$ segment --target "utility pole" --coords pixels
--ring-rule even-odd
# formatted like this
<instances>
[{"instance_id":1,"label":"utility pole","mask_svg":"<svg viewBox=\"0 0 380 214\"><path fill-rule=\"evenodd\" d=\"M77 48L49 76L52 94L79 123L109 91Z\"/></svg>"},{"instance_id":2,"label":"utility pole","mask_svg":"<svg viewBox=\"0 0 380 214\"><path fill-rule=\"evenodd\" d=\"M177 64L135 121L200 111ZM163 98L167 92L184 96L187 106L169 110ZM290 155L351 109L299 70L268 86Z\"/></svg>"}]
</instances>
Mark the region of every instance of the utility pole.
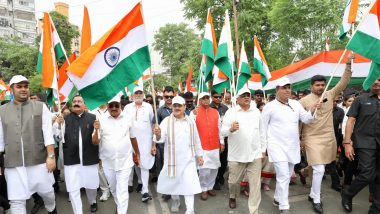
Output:
<instances>
[{"instance_id":1,"label":"utility pole","mask_svg":"<svg viewBox=\"0 0 380 214\"><path fill-rule=\"evenodd\" d=\"M239 54L239 49L240 51L239 45L238 30L238 26L237 11L236 6L239 1L240 0L232 0L233 2L233 6L234 22L235 39L236 55L238 59L240 55Z\"/></svg>"}]
</instances>

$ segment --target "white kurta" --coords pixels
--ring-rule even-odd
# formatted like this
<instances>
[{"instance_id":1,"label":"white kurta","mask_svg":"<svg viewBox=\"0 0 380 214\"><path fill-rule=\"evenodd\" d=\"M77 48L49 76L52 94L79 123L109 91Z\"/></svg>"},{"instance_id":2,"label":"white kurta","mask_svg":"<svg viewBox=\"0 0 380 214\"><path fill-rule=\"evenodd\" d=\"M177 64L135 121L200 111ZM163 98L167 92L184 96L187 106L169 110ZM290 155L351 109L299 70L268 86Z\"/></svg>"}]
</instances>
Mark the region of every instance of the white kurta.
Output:
<instances>
[{"instance_id":1,"label":"white kurta","mask_svg":"<svg viewBox=\"0 0 380 214\"><path fill-rule=\"evenodd\" d=\"M82 188L91 189L98 189L99 185L98 164L95 164L87 166L83 165L82 138L81 132L79 129L79 153L80 163L73 165L64 165L64 170L65 180L67 192L70 192L78 190ZM64 140L63 136L65 135L65 122L61 126L61 130L58 130L58 124L54 123L53 127L54 133L58 135L57 137Z\"/></svg>"},{"instance_id":2,"label":"white kurta","mask_svg":"<svg viewBox=\"0 0 380 214\"><path fill-rule=\"evenodd\" d=\"M135 137L132 130L132 118L124 114L120 114L118 118L114 118L108 113L100 119L100 139L102 146L100 150L100 153L102 157L102 163L104 168L109 169L116 171L124 170L133 167L134 164L132 155L133 151L132 145L130 139Z\"/></svg>"},{"instance_id":3,"label":"white kurta","mask_svg":"<svg viewBox=\"0 0 380 214\"><path fill-rule=\"evenodd\" d=\"M132 103L125 106L123 113L133 118L133 124L132 129L134 134L137 139L139 149L140 153L140 167L148 170L152 168L153 164L154 164L155 158L151 153L152 143L153 145L152 139L152 135L153 135L152 131L153 119L154 115L152 107L149 103L143 102L141 106L137 107L135 103Z\"/></svg>"},{"instance_id":4,"label":"white kurta","mask_svg":"<svg viewBox=\"0 0 380 214\"><path fill-rule=\"evenodd\" d=\"M262 114L262 125L266 133L265 137L268 143L268 147L267 149L270 162L289 162L295 164L300 163L300 151L299 128L299 122L310 123L314 120L311 111L307 112L298 101L290 99L287 105L275 100L265 105Z\"/></svg>"},{"instance_id":5,"label":"white kurta","mask_svg":"<svg viewBox=\"0 0 380 214\"><path fill-rule=\"evenodd\" d=\"M193 195L201 192L201 188L196 166L196 157L193 157L190 146L191 145L190 132L190 128L185 119L180 120L174 119L174 124L175 130L174 134L175 142L176 168L176 177L168 177L168 167L167 128L170 117L166 117L160 125L161 133L161 139L156 143L165 143L164 156L164 163L162 171L160 173L157 184L157 192L164 194L177 195ZM195 124L193 120L189 120L193 122L194 127L195 151L197 156L202 156L202 152L198 132Z\"/></svg>"},{"instance_id":6,"label":"white kurta","mask_svg":"<svg viewBox=\"0 0 380 214\"><path fill-rule=\"evenodd\" d=\"M25 200L30 198L33 193L38 192L46 193L52 191L52 186L54 183L54 178L53 173L48 173L45 163L39 165L24 167L24 166L12 168L6 168L4 173L7 181L8 195L8 200ZM42 118L42 129L44 140L45 147L46 146L55 144L53 137L51 120L52 116L46 105L43 105ZM2 123L0 117L0 151L4 153L5 146Z\"/></svg>"}]
</instances>

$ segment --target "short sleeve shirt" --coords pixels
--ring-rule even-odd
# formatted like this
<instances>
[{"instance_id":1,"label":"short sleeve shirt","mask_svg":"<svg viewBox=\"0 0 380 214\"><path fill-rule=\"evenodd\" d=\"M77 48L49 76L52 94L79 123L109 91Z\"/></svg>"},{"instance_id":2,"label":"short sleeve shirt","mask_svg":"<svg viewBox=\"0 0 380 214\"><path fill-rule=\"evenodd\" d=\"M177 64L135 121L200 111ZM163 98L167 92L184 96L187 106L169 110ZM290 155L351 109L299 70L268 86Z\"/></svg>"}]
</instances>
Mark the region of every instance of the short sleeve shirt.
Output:
<instances>
[{"instance_id":1,"label":"short sleeve shirt","mask_svg":"<svg viewBox=\"0 0 380 214\"><path fill-rule=\"evenodd\" d=\"M371 93L361 95L361 96L355 99L347 114L348 117L354 117L356 120L354 127L352 138L355 148L376 149L376 144L380 144L380 100L377 95L371 92Z\"/></svg>"}]
</instances>

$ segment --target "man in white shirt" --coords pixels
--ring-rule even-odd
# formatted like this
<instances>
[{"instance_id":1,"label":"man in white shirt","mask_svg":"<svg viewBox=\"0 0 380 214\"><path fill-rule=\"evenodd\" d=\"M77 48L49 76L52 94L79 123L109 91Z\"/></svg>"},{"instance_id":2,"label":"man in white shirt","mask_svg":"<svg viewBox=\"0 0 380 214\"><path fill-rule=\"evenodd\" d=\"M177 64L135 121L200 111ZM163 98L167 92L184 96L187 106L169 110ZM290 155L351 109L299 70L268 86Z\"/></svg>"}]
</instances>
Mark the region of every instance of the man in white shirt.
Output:
<instances>
[{"instance_id":1,"label":"man in white shirt","mask_svg":"<svg viewBox=\"0 0 380 214\"><path fill-rule=\"evenodd\" d=\"M140 158L141 164L137 167L135 166L137 176L141 179L142 183L142 187L141 191L142 197L142 202L146 202L152 199L149 193L148 185L149 179L149 171L152 167L155 159L154 155L152 155L152 151L155 151L155 146L152 140L153 116L154 118L153 109L149 103L143 102L144 97L143 88L138 86L133 89L134 95L134 102L129 104L124 108L123 113L128 116L132 117L133 123L132 129L134 134L137 139L139 149L140 153ZM133 172L131 175L133 176ZM133 180L133 178L129 177Z\"/></svg>"},{"instance_id":2,"label":"man in white shirt","mask_svg":"<svg viewBox=\"0 0 380 214\"><path fill-rule=\"evenodd\" d=\"M186 115L185 114L185 101L181 96L177 96L172 100L173 108L173 113L171 114L162 121L159 127L155 127L154 132L154 141L158 143L164 143L164 164L159 176L157 184L157 192L164 194L172 195L172 199L171 212L179 212L180 201L179 195L184 195L186 206L186 214L194 214L194 194L201 193L201 188L196 166L196 157L200 166L203 166L203 154L197 129L195 122Z\"/></svg>"},{"instance_id":3,"label":"man in white shirt","mask_svg":"<svg viewBox=\"0 0 380 214\"><path fill-rule=\"evenodd\" d=\"M265 105L262 114L262 125L266 133L265 137L268 144L268 151L269 161L274 163L276 174L276 188L274 198L274 205L279 207L280 213L289 213L289 204L288 200L289 184L294 167L294 165L300 162L300 156L299 121L308 124L314 120L311 111L307 112L298 101L290 99L291 93L291 85L290 80L286 77L282 77L278 82L276 89L276 99L273 101ZM314 111L316 107L313 107L312 111Z\"/></svg>"},{"instance_id":4,"label":"man in white shirt","mask_svg":"<svg viewBox=\"0 0 380 214\"><path fill-rule=\"evenodd\" d=\"M101 157L100 156L100 161L98 166L99 182L100 189L102 193L101 197L99 198L101 202L102 201L107 201L110 195L110 191L109 189L107 180L103 170L101 159ZM101 118L104 115L108 113L107 103L105 103L98 108L90 112L97 116L97 118ZM100 144L99 149L101 149L101 145Z\"/></svg>"},{"instance_id":5,"label":"man in white shirt","mask_svg":"<svg viewBox=\"0 0 380 214\"><path fill-rule=\"evenodd\" d=\"M260 191L261 183L260 179L261 175L261 159L265 153L267 145L262 132L260 111L255 106L251 106L250 92L248 88L245 87L238 92L237 106L229 109L226 113L223 120L222 131L222 136L228 136L228 141L229 145L228 152L229 176L229 205L231 209L236 208L236 198L239 187L238 183L241 181L245 170L247 171L250 189L248 204L250 214L257 214L260 202L261 202L261 195Z\"/></svg>"},{"instance_id":6,"label":"man in white shirt","mask_svg":"<svg viewBox=\"0 0 380 214\"><path fill-rule=\"evenodd\" d=\"M104 115L99 121L96 121L94 125L95 131L93 138L95 144L100 143L102 144L100 151L102 158L103 169L107 179L112 194L117 205L117 213L122 214L126 214L128 209L128 202L129 198L128 187L128 182L129 176L134 165L133 157L132 153L135 152L137 165L139 162L139 151L136 139L132 131L132 119L128 115L122 114L120 102L119 100L113 99L108 104L108 114Z\"/></svg>"}]
</instances>

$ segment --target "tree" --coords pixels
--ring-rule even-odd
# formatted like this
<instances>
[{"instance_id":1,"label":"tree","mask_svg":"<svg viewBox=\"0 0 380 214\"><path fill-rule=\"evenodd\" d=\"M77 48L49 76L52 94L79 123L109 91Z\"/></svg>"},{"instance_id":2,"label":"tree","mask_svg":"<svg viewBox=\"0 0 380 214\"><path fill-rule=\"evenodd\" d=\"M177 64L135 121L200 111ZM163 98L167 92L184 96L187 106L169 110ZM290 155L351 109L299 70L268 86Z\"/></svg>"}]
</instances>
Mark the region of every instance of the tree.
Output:
<instances>
[{"instance_id":1,"label":"tree","mask_svg":"<svg viewBox=\"0 0 380 214\"><path fill-rule=\"evenodd\" d=\"M12 76L19 74L28 77L33 76L36 72L36 65L38 54L38 49L34 46L26 45L22 43L20 39L16 38L12 39L8 39L0 38L0 76L4 81L8 82Z\"/></svg>"},{"instance_id":2,"label":"tree","mask_svg":"<svg viewBox=\"0 0 380 214\"><path fill-rule=\"evenodd\" d=\"M302 59L321 51L325 50L325 45L326 37L330 37L331 49L336 49L343 48L345 44L341 42L337 39L336 33L341 23L341 16L345 1L337 0L314 1L304 0L275 0L272 9L268 15L274 31L279 35L277 39L285 40L288 45L287 49L288 53L297 53L300 59Z\"/></svg>"},{"instance_id":3,"label":"tree","mask_svg":"<svg viewBox=\"0 0 380 214\"><path fill-rule=\"evenodd\" d=\"M42 76L39 74L35 74L35 75L30 77L29 80L29 84L30 92L33 93L40 93L44 91L44 88L42 86Z\"/></svg>"},{"instance_id":4,"label":"tree","mask_svg":"<svg viewBox=\"0 0 380 214\"><path fill-rule=\"evenodd\" d=\"M153 45L154 49L162 54L163 65L168 68L168 72L171 76L171 80L170 84L173 86L177 85L179 80L184 80L187 76L188 71L191 63L193 66L193 68L197 68L200 64L201 57L199 53L200 47L200 40L198 36L192 31L194 30L188 28L187 24L183 23L178 24L167 24L159 29L159 30L154 36L154 41ZM195 76L197 75L198 69L194 69Z\"/></svg>"}]
</instances>

